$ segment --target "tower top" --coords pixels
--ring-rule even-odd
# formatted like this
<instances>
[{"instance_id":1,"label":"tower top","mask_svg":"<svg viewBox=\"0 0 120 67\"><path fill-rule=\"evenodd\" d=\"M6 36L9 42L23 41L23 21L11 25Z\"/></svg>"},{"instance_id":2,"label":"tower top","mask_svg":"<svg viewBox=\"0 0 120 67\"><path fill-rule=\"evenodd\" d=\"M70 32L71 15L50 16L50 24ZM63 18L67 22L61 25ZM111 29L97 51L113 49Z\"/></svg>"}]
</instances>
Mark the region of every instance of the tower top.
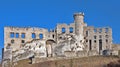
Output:
<instances>
[{"instance_id":1,"label":"tower top","mask_svg":"<svg viewBox=\"0 0 120 67\"><path fill-rule=\"evenodd\" d=\"M77 12L79 13L74 13L73 17L74 16L84 16L84 13L82 12Z\"/></svg>"}]
</instances>

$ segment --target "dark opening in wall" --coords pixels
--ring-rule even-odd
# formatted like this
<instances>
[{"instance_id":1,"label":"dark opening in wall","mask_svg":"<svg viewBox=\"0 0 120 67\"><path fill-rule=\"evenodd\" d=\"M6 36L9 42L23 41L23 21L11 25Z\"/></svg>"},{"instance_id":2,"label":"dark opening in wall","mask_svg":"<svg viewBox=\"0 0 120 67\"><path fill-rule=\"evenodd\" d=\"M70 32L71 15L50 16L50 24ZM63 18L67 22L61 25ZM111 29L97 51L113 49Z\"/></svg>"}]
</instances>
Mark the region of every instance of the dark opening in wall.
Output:
<instances>
[{"instance_id":1,"label":"dark opening in wall","mask_svg":"<svg viewBox=\"0 0 120 67\"><path fill-rule=\"evenodd\" d=\"M10 32L10 38L14 38L14 32Z\"/></svg>"},{"instance_id":2,"label":"dark opening in wall","mask_svg":"<svg viewBox=\"0 0 120 67\"><path fill-rule=\"evenodd\" d=\"M90 31L86 31L86 36L88 36L89 32Z\"/></svg>"},{"instance_id":3,"label":"dark opening in wall","mask_svg":"<svg viewBox=\"0 0 120 67\"><path fill-rule=\"evenodd\" d=\"M99 35L99 38L102 38L102 35Z\"/></svg>"},{"instance_id":4,"label":"dark opening in wall","mask_svg":"<svg viewBox=\"0 0 120 67\"><path fill-rule=\"evenodd\" d=\"M96 43L96 40L94 40L94 43Z\"/></svg>"},{"instance_id":5,"label":"dark opening in wall","mask_svg":"<svg viewBox=\"0 0 120 67\"><path fill-rule=\"evenodd\" d=\"M34 33L32 33L32 37L33 39L36 38L36 34Z\"/></svg>"},{"instance_id":6,"label":"dark opening in wall","mask_svg":"<svg viewBox=\"0 0 120 67\"><path fill-rule=\"evenodd\" d=\"M13 38L11 41L12 45L14 42Z\"/></svg>"},{"instance_id":7,"label":"dark opening in wall","mask_svg":"<svg viewBox=\"0 0 120 67\"><path fill-rule=\"evenodd\" d=\"M25 33L22 33L21 36L21 38L25 38Z\"/></svg>"},{"instance_id":8,"label":"dark opening in wall","mask_svg":"<svg viewBox=\"0 0 120 67\"><path fill-rule=\"evenodd\" d=\"M89 50L92 50L92 42L93 41L89 40Z\"/></svg>"},{"instance_id":9,"label":"dark opening in wall","mask_svg":"<svg viewBox=\"0 0 120 67\"><path fill-rule=\"evenodd\" d=\"M21 43L25 43L25 40L21 40Z\"/></svg>"},{"instance_id":10,"label":"dark opening in wall","mask_svg":"<svg viewBox=\"0 0 120 67\"><path fill-rule=\"evenodd\" d=\"M108 39L106 39L106 43L108 43Z\"/></svg>"},{"instance_id":11,"label":"dark opening in wall","mask_svg":"<svg viewBox=\"0 0 120 67\"><path fill-rule=\"evenodd\" d=\"M69 29L70 34L71 33L73 33L73 28L71 26Z\"/></svg>"},{"instance_id":12,"label":"dark opening in wall","mask_svg":"<svg viewBox=\"0 0 120 67\"><path fill-rule=\"evenodd\" d=\"M104 36L107 38L109 38L109 36L107 35Z\"/></svg>"},{"instance_id":13,"label":"dark opening in wall","mask_svg":"<svg viewBox=\"0 0 120 67\"><path fill-rule=\"evenodd\" d=\"M94 39L97 39L97 36L95 34Z\"/></svg>"},{"instance_id":14,"label":"dark opening in wall","mask_svg":"<svg viewBox=\"0 0 120 67\"><path fill-rule=\"evenodd\" d=\"M62 28L62 33L65 33L66 31L66 29L64 28Z\"/></svg>"},{"instance_id":15,"label":"dark opening in wall","mask_svg":"<svg viewBox=\"0 0 120 67\"><path fill-rule=\"evenodd\" d=\"M99 50L102 50L102 40L100 38L99 43Z\"/></svg>"},{"instance_id":16,"label":"dark opening in wall","mask_svg":"<svg viewBox=\"0 0 120 67\"><path fill-rule=\"evenodd\" d=\"M19 33L16 33L16 38L19 38Z\"/></svg>"},{"instance_id":17,"label":"dark opening in wall","mask_svg":"<svg viewBox=\"0 0 120 67\"><path fill-rule=\"evenodd\" d=\"M54 34L52 36L54 39Z\"/></svg>"},{"instance_id":18,"label":"dark opening in wall","mask_svg":"<svg viewBox=\"0 0 120 67\"><path fill-rule=\"evenodd\" d=\"M42 39L43 39L43 34L39 34L39 38Z\"/></svg>"}]
</instances>

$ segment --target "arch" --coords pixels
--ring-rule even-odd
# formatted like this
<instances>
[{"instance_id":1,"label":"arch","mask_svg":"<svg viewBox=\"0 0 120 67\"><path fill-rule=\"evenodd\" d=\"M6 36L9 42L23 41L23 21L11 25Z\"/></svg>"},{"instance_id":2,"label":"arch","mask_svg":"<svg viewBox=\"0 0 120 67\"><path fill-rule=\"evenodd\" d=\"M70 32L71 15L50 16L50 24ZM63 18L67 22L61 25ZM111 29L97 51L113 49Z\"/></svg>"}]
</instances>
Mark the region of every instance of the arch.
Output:
<instances>
[{"instance_id":1,"label":"arch","mask_svg":"<svg viewBox=\"0 0 120 67\"><path fill-rule=\"evenodd\" d=\"M48 44L57 43L52 39L48 39L46 42L46 44Z\"/></svg>"}]
</instances>

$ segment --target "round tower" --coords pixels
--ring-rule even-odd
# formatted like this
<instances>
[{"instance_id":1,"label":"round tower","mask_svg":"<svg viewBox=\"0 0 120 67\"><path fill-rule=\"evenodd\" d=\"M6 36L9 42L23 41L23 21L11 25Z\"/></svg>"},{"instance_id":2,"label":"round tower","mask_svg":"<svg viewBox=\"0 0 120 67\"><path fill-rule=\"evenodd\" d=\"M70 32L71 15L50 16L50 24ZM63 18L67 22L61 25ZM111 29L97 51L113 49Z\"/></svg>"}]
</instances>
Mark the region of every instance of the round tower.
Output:
<instances>
[{"instance_id":1,"label":"round tower","mask_svg":"<svg viewBox=\"0 0 120 67\"><path fill-rule=\"evenodd\" d=\"M83 31L84 23L84 13L75 13L73 17L74 17L75 27L75 34L78 36L83 35Z\"/></svg>"}]
</instances>

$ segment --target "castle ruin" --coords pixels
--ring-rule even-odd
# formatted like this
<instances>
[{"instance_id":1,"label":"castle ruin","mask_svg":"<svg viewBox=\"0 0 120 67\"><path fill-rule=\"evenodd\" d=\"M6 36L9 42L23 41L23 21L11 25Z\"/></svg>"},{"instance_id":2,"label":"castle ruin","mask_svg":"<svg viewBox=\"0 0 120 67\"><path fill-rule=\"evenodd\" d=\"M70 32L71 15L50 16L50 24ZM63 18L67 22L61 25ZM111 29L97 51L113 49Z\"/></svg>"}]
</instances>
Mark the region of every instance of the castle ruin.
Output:
<instances>
[{"instance_id":1,"label":"castle ruin","mask_svg":"<svg viewBox=\"0 0 120 67\"><path fill-rule=\"evenodd\" d=\"M64 23L65 24L57 24L56 28L53 30L48 31L48 29L41 28L35 27L4 27L4 56L5 54L6 56L5 52L9 51L8 50L12 52L9 52L11 56L9 56L10 59L11 57L13 62L16 61L23 59L25 59L33 56L36 57L40 58L53 57L81 57L88 56L101 55L105 54L105 51L108 50L112 50L112 29L109 27L96 28L92 26L87 26L87 23L84 22L84 13L76 13L73 15L74 19L73 23L72 23L68 25ZM112 54L110 51L109 55ZM5 56L4 57L4 59L6 59Z\"/></svg>"}]
</instances>

